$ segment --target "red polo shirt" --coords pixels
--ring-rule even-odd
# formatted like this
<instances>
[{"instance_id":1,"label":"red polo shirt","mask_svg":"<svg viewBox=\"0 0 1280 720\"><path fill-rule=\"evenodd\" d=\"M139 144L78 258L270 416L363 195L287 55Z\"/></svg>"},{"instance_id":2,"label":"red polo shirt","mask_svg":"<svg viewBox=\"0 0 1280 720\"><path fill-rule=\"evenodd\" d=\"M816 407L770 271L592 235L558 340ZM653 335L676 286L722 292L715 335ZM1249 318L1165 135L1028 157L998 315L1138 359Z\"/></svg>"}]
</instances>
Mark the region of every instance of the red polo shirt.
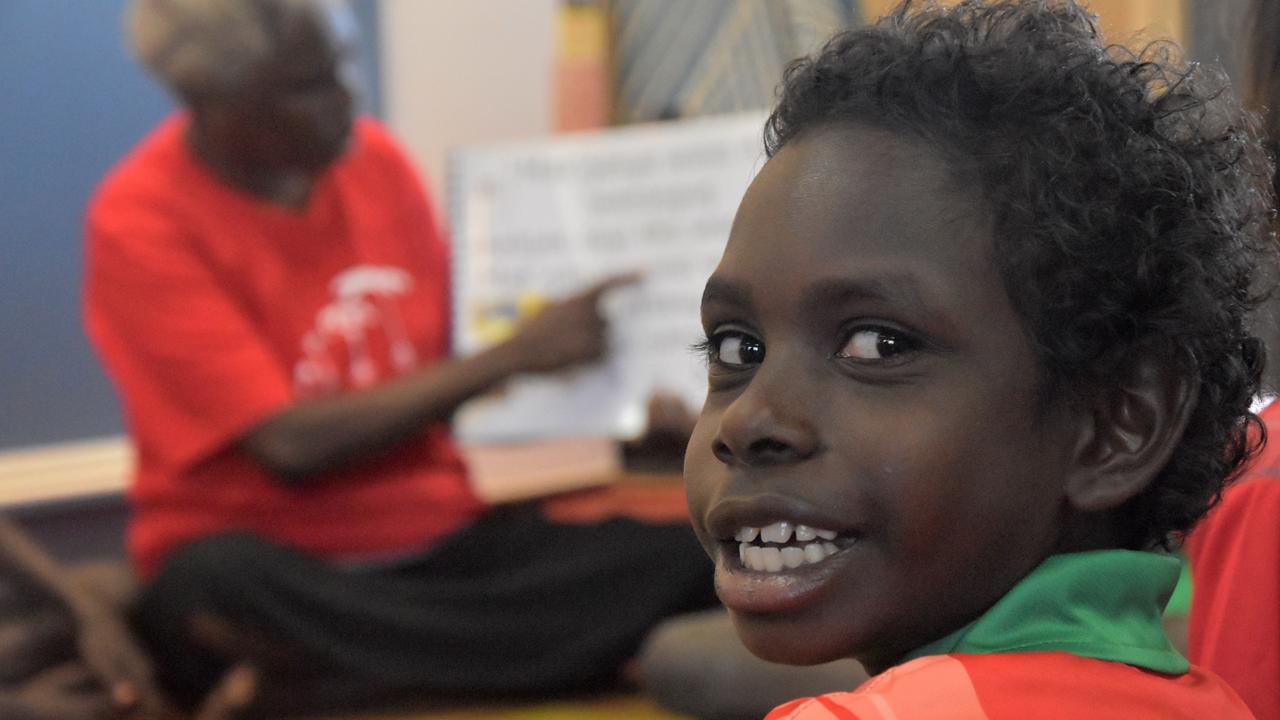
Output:
<instances>
[{"instance_id":1,"label":"red polo shirt","mask_svg":"<svg viewBox=\"0 0 1280 720\"><path fill-rule=\"evenodd\" d=\"M470 522L484 509L467 484L465 468L445 427L431 428L386 457L297 489L279 482L237 447L237 440L252 427L300 399L367 387L445 356L449 337L449 259L418 177L385 132L369 119L358 122L349 152L317 182L305 208L295 212L242 193L218 181L192 156L183 139L188 120L179 114L162 124L113 170L95 194L88 213L85 312L87 331L120 392L138 455L128 541L134 563L145 576L182 543L211 534L237 530L253 532L322 556L338 558L409 553Z\"/></svg>"}]
</instances>

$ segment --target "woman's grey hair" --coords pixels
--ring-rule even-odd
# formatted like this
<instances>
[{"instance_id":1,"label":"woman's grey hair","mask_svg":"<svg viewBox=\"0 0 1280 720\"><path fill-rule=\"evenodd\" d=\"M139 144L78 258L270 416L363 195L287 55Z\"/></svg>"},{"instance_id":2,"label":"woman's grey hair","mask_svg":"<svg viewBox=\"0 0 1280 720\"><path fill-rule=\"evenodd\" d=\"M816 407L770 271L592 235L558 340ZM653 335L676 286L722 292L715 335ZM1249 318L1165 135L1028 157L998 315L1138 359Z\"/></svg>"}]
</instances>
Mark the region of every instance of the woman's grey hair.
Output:
<instances>
[{"instance_id":1,"label":"woman's grey hair","mask_svg":"<svg viewBox=\"0 0 1280 720\"><path fill-rule=\"evenodd\" d=\"M281 20L295 10L316 9L339 4L330 0L130 0L125 15L126 40L130 53L170 90L185 99L202 96L232 93L243 87L260 67L271 59L280 35Z\"/></svg>"}]
</instances>

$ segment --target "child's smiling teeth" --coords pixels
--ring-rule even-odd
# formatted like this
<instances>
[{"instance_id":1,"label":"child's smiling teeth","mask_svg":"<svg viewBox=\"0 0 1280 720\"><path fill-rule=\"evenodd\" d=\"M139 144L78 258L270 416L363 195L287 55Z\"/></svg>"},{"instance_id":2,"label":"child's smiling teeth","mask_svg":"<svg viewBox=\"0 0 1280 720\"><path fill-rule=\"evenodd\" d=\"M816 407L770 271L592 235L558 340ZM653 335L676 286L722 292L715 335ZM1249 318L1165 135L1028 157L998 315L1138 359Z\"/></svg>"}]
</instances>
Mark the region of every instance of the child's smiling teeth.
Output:
<instances>
[{"instance_id":1,"label":"child's smiling teeth","mask_svg":"<svg viewBox=\"0 0 1280 720\"><path fill-rule=\"evenodd\" d=\"M774 573L820 562L839 551L834 541L838 535L835 531L820 529L781 520L763 528L743 527L734 535L739 544L739 559L744 567L753 571Z\"/></svg>"}]
</instances>

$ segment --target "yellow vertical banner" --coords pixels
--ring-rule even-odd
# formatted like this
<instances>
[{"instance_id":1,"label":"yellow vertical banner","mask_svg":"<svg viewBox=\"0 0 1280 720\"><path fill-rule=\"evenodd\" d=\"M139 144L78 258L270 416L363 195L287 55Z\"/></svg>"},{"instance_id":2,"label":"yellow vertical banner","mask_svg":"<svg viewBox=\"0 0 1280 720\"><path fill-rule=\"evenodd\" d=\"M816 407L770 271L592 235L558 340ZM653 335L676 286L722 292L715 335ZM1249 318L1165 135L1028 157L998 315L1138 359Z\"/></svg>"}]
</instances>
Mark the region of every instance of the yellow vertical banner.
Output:
<instances>
[{"instance_id":1,"label":"yellow vertical banner","mask_svg":"<svg viewBox=\"0 0 1280 720\"><path fill-rule=\"evenodd\" d=\"M1125 45L1137 50L1148 42L1160 40L1172 40L1185 47L1186 34L1185 0L1093 0L1088 5L1089 9L1098 15L1100 27L1105 40Z\"/></svg>"},{"instance_id":2,"label":"yellow vertical banner","mask_svg":"<svg viewBox=\"0 0 1280 720\"><path fill-rule=\"evenodd\" d=\"M887 14L901 3L901 0L860 0L860 6L864 22L871 23ZM958 0L939 0L938 4L945 6L957 4Z\"/></svg>"},{"instance_id":3,"label":"yellow vertical banner","mask_svg":"<svg viewBox=\"0 0 1280 720\"><path fill-rule=\"evenodd\" d=\"M1107 41L1123 44L1137 49L1148 42L1156 40L1172 40L1184 46L1187 38L1185 0L1087 0L1081 4L1098 16L1101 32ZM883 16L900 4L900 0L861 0L861 7L864 20L870 23ZM940 5L955 5L959 0L940 0Z\"/></svg>"},{"instance_id":4,"label":"yellow vertical banner","mask_svg":"<svg viewBox=\"0 0 1280 720\"><path fill-rule=\"evenodd\" d=\"M556 65L553 85L555 97L553 126L558 132L597 128L607 125L609 116L608 25L604 1L562 0L557 14L556 29Z\"/></svg>"}]
</instances>

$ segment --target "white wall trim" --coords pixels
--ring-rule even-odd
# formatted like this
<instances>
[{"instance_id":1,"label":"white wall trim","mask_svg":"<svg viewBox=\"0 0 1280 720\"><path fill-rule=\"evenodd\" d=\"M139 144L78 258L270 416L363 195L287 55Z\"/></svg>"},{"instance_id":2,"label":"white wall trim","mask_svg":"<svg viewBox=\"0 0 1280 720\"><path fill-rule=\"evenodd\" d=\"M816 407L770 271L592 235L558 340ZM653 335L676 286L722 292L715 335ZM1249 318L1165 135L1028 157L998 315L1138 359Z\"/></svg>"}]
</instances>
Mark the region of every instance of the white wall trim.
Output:
<instances>
[{"instance_id":1,"label":"white wall trim","mask_svg":"<svg viewBox=\"0 0 1280 720\"><path fill-rule=\"evenodd\" d=\"M490 503L511 502L609 482L621 474L621 459L617 443L611 440L574 438L541 442L462 446L474 487L480 496ZM126 491L136 460L133 448L124 436L119 436L0 451L0 509L77 500Z\"/></svg>"},{"instance_id":2,"label":"white wall trim","mask_svg":"<svg viewBox=\"0 0 1280 720\"><path fill-rule=\"evenodd\" d=\"M122 492L127 486L134 464L134 449L122 435L83 441L65 442L0 452L0 508L40 504Z\"/></svg>"}]
</instances>

